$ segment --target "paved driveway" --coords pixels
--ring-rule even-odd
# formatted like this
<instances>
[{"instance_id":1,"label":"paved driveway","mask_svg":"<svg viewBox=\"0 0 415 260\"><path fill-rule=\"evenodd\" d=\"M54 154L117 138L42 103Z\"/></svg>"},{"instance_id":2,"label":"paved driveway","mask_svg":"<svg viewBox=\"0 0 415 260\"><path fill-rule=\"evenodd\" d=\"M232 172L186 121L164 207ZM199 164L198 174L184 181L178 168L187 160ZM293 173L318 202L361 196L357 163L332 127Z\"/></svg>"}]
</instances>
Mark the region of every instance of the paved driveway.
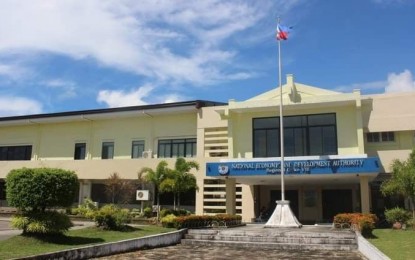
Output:
<instances>
[{"instance_id":1,"label":"paved driveway","mask_svg":"<svg viewBox=\"0 0 415 260\"><path fill-rule=\"evenodd\" d=\"M3 240L5 240L13 236L18 235L21 233L21 230L17 230L12 228L10 225L10 221L11 220L7 219L0 218L0 241Z\"/></svg>"}]
</instances>

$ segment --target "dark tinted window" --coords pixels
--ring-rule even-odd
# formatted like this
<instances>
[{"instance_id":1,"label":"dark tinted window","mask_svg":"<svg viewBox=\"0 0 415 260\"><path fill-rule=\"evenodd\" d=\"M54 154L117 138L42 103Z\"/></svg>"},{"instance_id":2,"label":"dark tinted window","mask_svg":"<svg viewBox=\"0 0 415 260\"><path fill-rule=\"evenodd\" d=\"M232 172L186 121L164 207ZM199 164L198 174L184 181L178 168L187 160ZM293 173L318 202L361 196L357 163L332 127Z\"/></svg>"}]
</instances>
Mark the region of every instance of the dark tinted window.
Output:
<instances>
[{"instance_id":1,"label":"dark tinted window","mask_svg":"<svg viewBox=\"0 0 415 260\"><path fill-rule=\"evenodd\" d=\"M284 150L285 156L325 155L337 154L336 114L319 114L317 115L311 115L289 116L284 117ZM280 157L280 148L279 139L280 141L279 117L273 117L271 118L257 118L253 119L253 149L254 157Z\"/></svg>"},{"instance_id":2,"label":"dark tinted window","mask_svg":"<svg viewBox=\"0 0 415 260\"><path fill-rule=\"evenodd\" d=\"M32 145L27 145L25 146L6 146L0 147L0 160L4 161L9 160L31 160L32 149Z\"/></svg>"}]
</instances>

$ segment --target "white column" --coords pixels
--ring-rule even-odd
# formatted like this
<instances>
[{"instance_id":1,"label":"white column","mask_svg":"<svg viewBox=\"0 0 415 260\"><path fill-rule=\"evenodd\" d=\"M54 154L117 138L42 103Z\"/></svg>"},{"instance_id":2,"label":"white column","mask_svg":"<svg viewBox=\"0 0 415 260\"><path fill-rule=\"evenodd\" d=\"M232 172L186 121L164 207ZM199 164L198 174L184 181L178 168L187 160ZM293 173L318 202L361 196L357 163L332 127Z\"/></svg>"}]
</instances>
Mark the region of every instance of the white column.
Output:
<instances>
[{"instance_id":1,"label":"white column","mask_svg":"<svg viewBox=\"0 0 415 260\"><path fill-rule=\"evenodd\" d=\"M229 214L234 215L236 212L236 180L233 178L228 178L225 180L226 188L226 213Z\"/></svg>"}]
</instances>

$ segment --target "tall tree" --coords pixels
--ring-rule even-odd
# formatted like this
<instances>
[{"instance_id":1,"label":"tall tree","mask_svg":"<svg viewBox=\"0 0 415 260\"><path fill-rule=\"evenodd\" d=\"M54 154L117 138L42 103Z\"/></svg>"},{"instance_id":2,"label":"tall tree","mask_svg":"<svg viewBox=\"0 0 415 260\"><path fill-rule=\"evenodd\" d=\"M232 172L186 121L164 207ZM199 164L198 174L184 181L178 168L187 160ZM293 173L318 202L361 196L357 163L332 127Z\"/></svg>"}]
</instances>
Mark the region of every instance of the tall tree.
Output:
<instances>
[{"instance_id":1,"label":"tall tree","mask_svg":"<svg viewBox=\"0 0 415 260\"><path fill-rule=\"evenodd\" d=\"M392 170L392 174L391 178L383 183L381 187L381 190L384 195L400 195L406 198L409 202L410 207L412 211L413 218L415 219L415 164L415 148L414 148L406 161L394 160L391 166Z\"/></svg>"},{"instance_id":2,"label":"tall tree","mask_svg":"<svg viewBox=\"0 0 415 260\"><path fill-rule=\"evenodd\" d=\"M175 168L167 174L167 178L161 183L160 187L163 191L172 192L174 193L174 207L176 210L176 198L177 200L177 205L180 209L180 194L186 192L192 189L198 189L196 178L190 171L193 169L198 170L200 165L194 161L187 161L183 158L177 158L175 164Z\"/></svg>"}]
</instances>

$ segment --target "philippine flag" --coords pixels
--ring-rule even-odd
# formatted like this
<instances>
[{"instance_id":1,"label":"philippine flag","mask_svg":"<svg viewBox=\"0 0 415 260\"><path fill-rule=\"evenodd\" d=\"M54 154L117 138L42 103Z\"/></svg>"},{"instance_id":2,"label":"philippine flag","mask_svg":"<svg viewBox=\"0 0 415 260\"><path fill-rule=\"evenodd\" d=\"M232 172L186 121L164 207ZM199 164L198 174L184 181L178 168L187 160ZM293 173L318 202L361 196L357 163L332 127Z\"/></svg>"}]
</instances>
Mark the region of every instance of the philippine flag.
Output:
<instances>
[{"instance_id":1,"label":"philippine flag","mask_svg":"<svg viewBox=\"0 0 415 260\"><path fill-rule=\"evenodd\" d=\"M292 27L281 26L283 25L278 24L277 27L277 31L276 36L277 40L287 40L288 38L288 33L290 32L291 28Z\"/></svg>"}]
</instances>

